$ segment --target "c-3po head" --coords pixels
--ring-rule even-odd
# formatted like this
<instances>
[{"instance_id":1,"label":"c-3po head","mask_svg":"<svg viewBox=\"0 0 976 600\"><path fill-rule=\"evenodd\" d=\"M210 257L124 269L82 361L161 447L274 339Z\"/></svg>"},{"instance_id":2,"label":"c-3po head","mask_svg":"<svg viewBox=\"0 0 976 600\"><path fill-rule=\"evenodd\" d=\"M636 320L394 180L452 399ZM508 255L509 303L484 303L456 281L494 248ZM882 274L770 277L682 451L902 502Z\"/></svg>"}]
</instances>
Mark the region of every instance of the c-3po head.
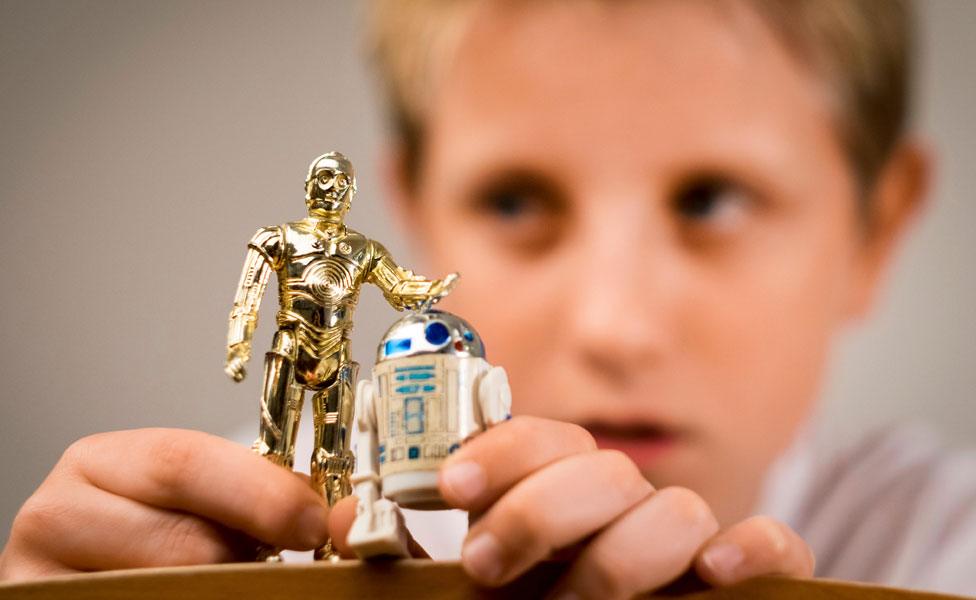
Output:
<instances>
[{"instance_id":1,"label":"c-3po head","mask_svg":"<svg viewBox=\"0 0 976 600\"><path fill-rule=\"evenodd\" d=\"M341 224L350 207L356 188L355 175L353 165L345 156L338 152L329 152L318 157L311 163L305 183L305 198L308 212L311 217L332 223Z\"/></svg>"}]
</instances>

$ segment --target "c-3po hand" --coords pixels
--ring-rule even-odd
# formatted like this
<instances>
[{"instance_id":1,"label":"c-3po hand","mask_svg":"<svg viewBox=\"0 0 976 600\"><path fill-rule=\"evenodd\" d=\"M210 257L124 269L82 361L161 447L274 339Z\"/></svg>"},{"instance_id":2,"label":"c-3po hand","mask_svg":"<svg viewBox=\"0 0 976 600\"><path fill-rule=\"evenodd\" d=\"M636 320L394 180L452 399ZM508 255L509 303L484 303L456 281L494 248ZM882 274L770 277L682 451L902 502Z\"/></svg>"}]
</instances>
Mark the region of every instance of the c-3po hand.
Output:
<instances>
[{"instance_id":1,"label":"c-3po hand","mask_svg":"<svg viewBox=\"0 0 976 600\"><path fill-rule=\"evenodd\" d=\"M241 382L246 376L246 372L245 365L249 358L250 349L243 344L239 344L229 349L224 369L225 373L236 382Z\"/></svg>"},{"instance_id":2,"label":"c-3po hand","mask_svg":"<svg viewBox=\"0 0 976 600\"><path fill-rule=\"evenodd\" d=\"M435 298L435 302L447 296L455 287L459 279L459 274L455 272L448 275L441 280L438 285L435 285L432 291Z\"/></svg>"},{"instance_id":3,"label":"c-3po hand","mask_svg":"<svg viewBox=\"0 0 976 600\"><path fill-rule=\"evenodd\" d=\"M442 279L437 281L430 289L428 297L414 305L413 309L419 311L424 311L429 309L435 304L448 295L449 295L456 285L459 279L459 273L451 273Z\"/></svg>"}]
</instances>

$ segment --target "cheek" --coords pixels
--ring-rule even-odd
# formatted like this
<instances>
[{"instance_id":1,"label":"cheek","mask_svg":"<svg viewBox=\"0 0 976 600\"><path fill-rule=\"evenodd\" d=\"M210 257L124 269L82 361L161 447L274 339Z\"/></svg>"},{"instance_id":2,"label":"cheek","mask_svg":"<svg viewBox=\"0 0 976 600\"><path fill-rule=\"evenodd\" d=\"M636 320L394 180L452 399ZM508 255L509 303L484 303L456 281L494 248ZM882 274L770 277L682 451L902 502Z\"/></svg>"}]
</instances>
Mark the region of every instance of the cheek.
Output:
<instances>
[{"instance_id":1,"label":"cheek","mask_svg":"<svg viewBox=\"0 0 976 600\"><path fill-rule=\"evenodd\" d=\"M705 301L697 318L688 320L703 352L700 358L717 368L716 379L728 386L713 411L716 430L728 432L743 451L766 454L787 444L816 401L833 337L843 323L845 303L850 292L856 261L857 239L842 196L838 202L820 206L802 219L775 230L766 238L759 238L729 272L708 281L713 288L699 291L697 296Z\"/></svg>"},{"instance_id":2,"label":"cheek","mask_svg":"<svg viewBox=\"0 0 976 600\"><path fill-rule=\"evenodd\" d=\"M439 214L426 220L424 242L430 274L438 276L450 272L458 271L462 277L453 292L440 303L439 307L457 314L471 323L485 341L488 361L506 368L516 401L515 412L526 413L532 399L545 394L533 382L542 362L551 355L555 341L554 332L558 331L558 306L561 296L553 287L559 285L560 274L556 261L538 263L516 260L490 245L483 236L472 231L470 223L448 211L430 211Z\"/></svg>"}]
</instances>

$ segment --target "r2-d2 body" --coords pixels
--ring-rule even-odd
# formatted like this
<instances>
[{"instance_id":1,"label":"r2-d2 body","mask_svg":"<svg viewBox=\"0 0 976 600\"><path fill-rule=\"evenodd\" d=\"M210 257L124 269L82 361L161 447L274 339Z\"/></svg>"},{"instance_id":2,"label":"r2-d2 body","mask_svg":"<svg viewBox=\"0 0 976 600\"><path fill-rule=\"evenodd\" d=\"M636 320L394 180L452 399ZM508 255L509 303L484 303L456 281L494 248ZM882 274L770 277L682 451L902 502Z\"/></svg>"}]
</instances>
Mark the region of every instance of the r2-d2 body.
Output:
<instances>
[{"instance_id":1,"label":"r2-d2 body","mask_svg":"<svg viewBox=\"0 0 976 600\"><path fill-rule=\"evenodd\" d=\"M407 315L395 323L382 338L371 380L360 381L356 396L356 420L359 437L356 452L355 492L359 499L356 518L348 535L348 543L361 558L376 556L408 556L403 518L397 506L431 510L447 508L438 491L438 470L445 459L473 435L510 417L511 395L504 368L491 366L485 359L484 346L477 332L463 319L445 311L428 310Z\"/></svg>"}]
</instances>

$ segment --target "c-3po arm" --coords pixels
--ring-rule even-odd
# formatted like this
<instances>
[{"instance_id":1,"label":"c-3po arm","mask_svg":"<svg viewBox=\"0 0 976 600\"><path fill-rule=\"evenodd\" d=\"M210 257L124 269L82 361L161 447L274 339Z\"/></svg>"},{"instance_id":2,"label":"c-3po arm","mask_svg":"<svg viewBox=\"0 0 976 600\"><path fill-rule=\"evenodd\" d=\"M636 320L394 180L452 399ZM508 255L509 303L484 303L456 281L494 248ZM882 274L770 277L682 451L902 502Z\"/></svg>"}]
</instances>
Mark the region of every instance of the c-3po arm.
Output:
<instances>
[{"instance_id":1,"label":"c-3po arm","mask_svg":"<svg viewBox=\"0 0 976 600\"><path fill-rule=\"evenodd\" d=\"M347 544L361 558L381 556L409 557L408 536L403 516L398 506L390 500L381 497L381 482L379 476L377 418L372 382L363 379L358 385L356 396L356 416L358 439L356 451L356 471L351 479L358 500L356 517L347 536Z\"/></svg>"},{"instance_id":2,"label":"c-3po arm","mask_svg":"<svg viewBox=\"0 0 976 600\"><path fill-rule=\"evenodd\" d=\"M253 335L257 326L259 307L271 273L274 268L277 251L280 246L280 229L276 227L258 229L250 241L232 309L229 318L225 372L236 382L243 380L246 374L245 365L250 358Z\"/></svg>"},{"instance_id":3,"label":"c-3po arm","mask_svg":"<svg viewBox=\"0 0 976 600\"><path fill-rule=\"evenodd\" d=\"M372 258L367 280L379 287L387 301L398 311L406 308L421 309L432 305L450 293L457 281L459 274L453 273L440 280L429 280L399 266L394 260L387 249L377 242L372 242Z\"/></svg>"}]
</instances>

